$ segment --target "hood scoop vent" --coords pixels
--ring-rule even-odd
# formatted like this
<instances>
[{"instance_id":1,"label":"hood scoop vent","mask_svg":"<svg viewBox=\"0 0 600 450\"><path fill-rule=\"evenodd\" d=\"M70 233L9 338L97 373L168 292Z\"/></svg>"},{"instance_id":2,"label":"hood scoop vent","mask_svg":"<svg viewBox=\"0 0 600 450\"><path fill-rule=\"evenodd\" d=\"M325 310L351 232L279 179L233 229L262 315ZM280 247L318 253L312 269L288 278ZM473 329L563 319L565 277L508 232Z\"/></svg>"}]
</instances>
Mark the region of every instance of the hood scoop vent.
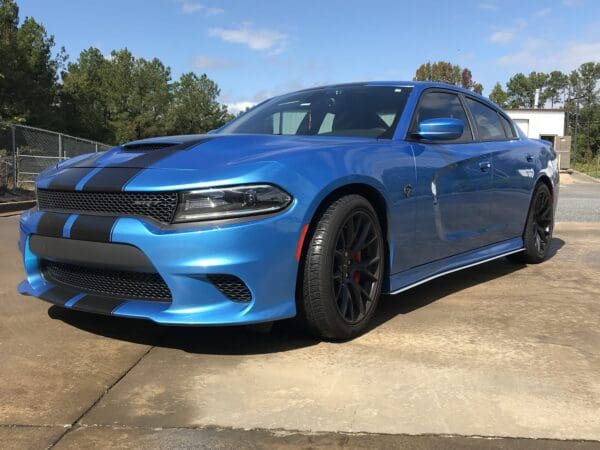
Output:
<instances>
[{"instance_id":1,"label":"hood scoop vent","mask_svg":"<svg viewBox=\"0 0 600 450\"><path fill-rule=\"evenodd\" d=\"M180 144L179 143L167 142L146 142L148 143L126 144L122 146L124 151L140 152L141 151L153 151L175 146Z\"/></svg>"}]
</instances>

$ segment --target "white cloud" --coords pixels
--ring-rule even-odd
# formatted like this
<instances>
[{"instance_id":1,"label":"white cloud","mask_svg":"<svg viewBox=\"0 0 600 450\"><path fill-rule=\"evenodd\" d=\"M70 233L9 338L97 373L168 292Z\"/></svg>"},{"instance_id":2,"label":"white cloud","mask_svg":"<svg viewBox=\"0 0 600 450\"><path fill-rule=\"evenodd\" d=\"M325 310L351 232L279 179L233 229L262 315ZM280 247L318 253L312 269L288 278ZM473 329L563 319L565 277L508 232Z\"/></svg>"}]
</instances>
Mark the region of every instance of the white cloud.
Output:
<instances>
[{"instance_id":1,"label":"white cloud","mask_svg":"<svg viewBox=\"0 0 600 450\"><path fill-rule=\"evenodd\" d=\"M224 9L216 7L207 7L205 11L205 15L207 16L211 16L220 14L224 13Z\"/></svg>"},{"instance_id":2,"label":"white cloud","mask_svg":"<svg viewBox=\"0 0 600 450\"><path fill-rule=\"evenodd\" d=\"M573 41L566 44L566 45L556 56L557 62L564 67L573 69L586 62L595 61L600 60L600 41L592 42L577 42Z\"/></svg>"},{"instance_id":3,"label":"white cloud","mask_svg":"<svg viewBox=\"0 0 600 450\"><path fill-rule=\"evenodd\" d=\"M224 41L232 43L247 45L250 49L258 51L268 51L272 54L280 53L284 50L287 43L287 35L276 30L263 28L253 28L250 23L244 23L241 27L235 28L211 28L207 31L209 36L219 38Z\"/></svg>"},{"instance_id":4,"label":"white cloud","mask_svg":"<svg viewBox=\"0 0 600 450\"><path fill-rule=\"evenodd\" d=\"M234 114L238 114L238 113L254 106L257 102L247 101L240 101L238 102L226 103L227 108L230 113Z\"/></svg>"},{"instance_id":5,"label":"white cloud","mask_svg":"<svg viewBox=\"0 0 600 450\"><path fill-rule=\"evenodd\" d=\"M226 60L203 55L199 55L194 58L194 67L201 70L208 69L220 69L229 67L232 65L230 61Z\"/></svg>"},{"instance_id":6,"label":"white cloud","mask_svg":"<svg viewBox=\"0 0 600 450\"><path fill-rule=\"evenodd\" d=\"M485 2L481 2L477 5L479 9L487 10L491 11L495 11L499 9L497 4L495 2L491 1L483 1Z\"/></svg>"},{"instance_id":7,"label":"white cloud","mask_svg":"<svg viewBox=\"0 0 600 450\"><path fill-rule=\"evenodd\" d=\"M513 26L509 28L497 29L489 36L489 40L493 43L507 43L512 41L517 35L517 33L527 28L528 22L523 18L518 18L513 21Z\"/></svg>"},{"instance_id":8,"label":"white cloud","mask_svg":"<svg viewBox=\"0 0 600 450\"><path fill-rule=\"evenodd\" d=\"M188 0L178 0L176 1L180 4L181 10L184 14L190 14L201 11L205 8L204 5Z\"/></svg>"},{"instance_id":9,"label":"white cloud","mask_svg":"<svg viewBox=\"0 0 600 450\"><path fill-rule=\"evenodd\" d=\"M579 41L570 41L561 46L557 46L555 43L535 38L526 39L517 52L505 55L498 59L498 63L504 65L515 66L524 71L528 70L545 71L556 70L569 71L574 69L583 63L591 61L596 61L600 60L600 41L585 42Z\"/></svg>"},{"instance_id":10,"label":"white cloud","mask_svg":"<svg viewBox=\"0 0 600 450\"><path fill-rule=\"evenodd\" d=\"M497 31L491 34L489 38L490 41L494 43L504 43L509 42L514 39L515 33L513 30L500 30L502 31Z\"/></svg>"},{"instance_id":11,"label":"white cloud","mask_svg":"<svg viewBox=\"0 0 600 450\"><path fill-rule=\"evenodd\" d=\"M206 16L210 16L222 13L225 11L221 8L211 7L206 7L205 5L192 0L175 0L180 6L182 13L187 14L202 13Z\"/></svg>"},{"instance_id":12,"label":"white cloud","mask_svg":"<svg viewBox=\"0 0 600 450\"><path fill-rule=\"evenodd\" d=\"M498 62L503 65L527 65L535 59L536 52L546 44L546 42L540 39L530 38L525 40L517 52L503 56L498 59Z\"/></svg>"},{"instance_id":13,"label":"white cloud","mask_svg":"<svg viewBox=\"0 0 600 450\"><path fill-rule=\"evenodd\" d=\"M233 97L227 94L222 95L219 100L223 103L227 105L229 112L236 114L241 111L243 111L247 108L279 95L288 93L307 88L316 86L329 84L331 82L313 82L307 83L298 79L294 79L279 85L275 86L271 88L258 90L253 96L238 98Z\"/></svg>"},{"instance_id":14,"label":"white cloud","mask_svg":"<svg viewBox=\"0 0 600 450\"><path fill-rule=\"evenodd\" d=\"M537 17L542 17L546 16L552 12L551 8L544 8L535 12L534 15Z\"/></svg>"},{"instance_id":15,"label":"white cloud","mask_svg":"<svg viewBox=\"0 0 600 450\"><path fill-rule=\"evenodd\" d=\"M514 27L515 31L522 30L527 27L528 23L526 19L522 17L515 19L514 22L515 26Z\"/></svg>"}]
</instances>

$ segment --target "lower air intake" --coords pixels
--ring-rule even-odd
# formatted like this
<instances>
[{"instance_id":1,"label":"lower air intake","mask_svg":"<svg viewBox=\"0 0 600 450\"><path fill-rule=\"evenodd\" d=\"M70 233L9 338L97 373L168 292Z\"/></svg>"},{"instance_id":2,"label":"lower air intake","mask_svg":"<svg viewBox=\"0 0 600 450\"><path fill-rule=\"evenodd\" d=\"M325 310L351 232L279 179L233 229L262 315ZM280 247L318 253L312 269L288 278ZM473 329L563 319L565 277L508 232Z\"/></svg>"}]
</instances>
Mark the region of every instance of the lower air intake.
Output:
<instances>
[{"instance_id":1,"label":"lower air intake","mask_svg":"<svg viewBox=\"0 0 600 450\"><path fill-rule=\"evenodd\" d=\"M208 276L208 280L224 295L229 299L236 302L248 302L252 299L252 295L249 289L243 281L236 276L225 274L212 274Z\"/></svg>"},{"instance_id":2,"label":"lower air intake","mask_svg":"<svg viewBox=\"0 0 600 450\"><path fill-rule=\"evenodd\" d=\"M163 279L158 273L151 273L104 269L43 260L42 265L42 274L48 281L80 291L100 296L106 296L125 299L134 299L170 302L172 300L170 291Z\"/></svg>"}]
</instances>

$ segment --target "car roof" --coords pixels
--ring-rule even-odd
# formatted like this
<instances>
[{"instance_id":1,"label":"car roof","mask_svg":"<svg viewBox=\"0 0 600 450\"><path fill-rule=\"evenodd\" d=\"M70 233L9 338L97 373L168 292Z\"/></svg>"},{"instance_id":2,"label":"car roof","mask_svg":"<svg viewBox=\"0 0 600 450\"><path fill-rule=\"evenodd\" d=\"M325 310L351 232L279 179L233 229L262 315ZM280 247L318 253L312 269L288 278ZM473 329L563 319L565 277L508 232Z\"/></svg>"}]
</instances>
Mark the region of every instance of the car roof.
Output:
<instances>
[{"instance_id":1,"label":"car roof","mask_svg":"<svg viewBox=\"0 0 600 450\"><path fill-rule=\"evenodd\" d=\"M472 96L497 109L501 109L494 103L487 98L470 90L458 86L440 82L422 81L366 81L362 82L354 82L325 85L308 88L284 94L282 96L298 92L302 92L314 90L325 89L338 88L356 86L387 86L406 87L417 88L421 91L430 88L439 88L463 93Z\"/></svg>"}]
</instances>

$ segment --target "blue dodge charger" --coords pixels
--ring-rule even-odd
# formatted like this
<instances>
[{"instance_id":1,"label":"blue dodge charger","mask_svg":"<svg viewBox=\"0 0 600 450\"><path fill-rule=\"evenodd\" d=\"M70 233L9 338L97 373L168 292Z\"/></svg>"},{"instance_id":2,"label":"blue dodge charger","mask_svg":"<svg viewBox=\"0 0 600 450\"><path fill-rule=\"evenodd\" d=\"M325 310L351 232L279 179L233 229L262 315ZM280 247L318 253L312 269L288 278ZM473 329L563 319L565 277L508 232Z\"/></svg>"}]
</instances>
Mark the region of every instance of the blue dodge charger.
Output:
<instances>
[{"instance_id":1,"label":"blue dodge charger","mask_svg":"<svg viewBox=\"0 0 600 450\"><path fill-rule=\"evenodd\" d=\"M18 290L66 308L180 325L216 325L256 323L300 316L310 331L326 339L347 339L366 331L382 293L397 293L448 273L505 256L516 262L538 263L546 258L552 233L559 178L555 152L548 142L528 139L502 110L488 100L472 92L444 84L411 82L373 82L326 86L283 95L264 102L210 134L163 137L130 142L104 152L72 158L42 173L36 181L37 207L21 215L20 240L26 275Z\"/></svg>"}]
</instances>

